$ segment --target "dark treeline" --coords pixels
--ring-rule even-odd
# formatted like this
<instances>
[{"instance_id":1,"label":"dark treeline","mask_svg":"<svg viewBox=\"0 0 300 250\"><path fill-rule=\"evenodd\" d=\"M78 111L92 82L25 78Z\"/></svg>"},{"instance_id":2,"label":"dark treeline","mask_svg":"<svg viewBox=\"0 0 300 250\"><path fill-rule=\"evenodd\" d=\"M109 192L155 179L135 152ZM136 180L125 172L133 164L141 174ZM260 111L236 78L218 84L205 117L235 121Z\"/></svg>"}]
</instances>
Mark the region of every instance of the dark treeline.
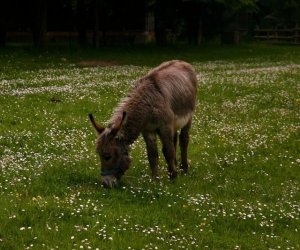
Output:
<instances>
[{"instance_id":1,"label":"dark treeline","mask_svg":"<svg viewBox=\"0 0 300 250\"><path fill-rule=\"evenodd\" d=\"M161 46L167 43L180 41L195 44L212 41L219 41L225 43L239 43L242 38L250 38L255 27L270 28L289 28L298 26L300 17L300 0L170 0L50 0L3 0L0 4L0 46L5 46L10 40L10 34L30 34L30 41L36 47L45 47L49 42L49 32L59 32L75 36L80 45L92 45L96 47L115 42L139 43L154 42Z\"/></svg>"}]
</instances>

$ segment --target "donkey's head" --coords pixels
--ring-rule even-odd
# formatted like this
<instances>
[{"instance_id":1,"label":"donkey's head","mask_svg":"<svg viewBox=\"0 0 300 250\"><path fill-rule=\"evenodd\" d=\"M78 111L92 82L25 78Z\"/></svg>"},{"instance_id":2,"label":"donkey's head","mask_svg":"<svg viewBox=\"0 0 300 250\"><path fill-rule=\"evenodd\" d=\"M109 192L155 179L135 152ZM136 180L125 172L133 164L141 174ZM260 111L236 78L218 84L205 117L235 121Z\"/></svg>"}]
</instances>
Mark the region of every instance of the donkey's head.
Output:
<instances>
[{"instance_id":1,"label":"donkey's head","mask_svg":"<svg viewBox=\"0 0 300 250\"><path fill-rule=\"evenodd\" d=\"M97 132L98 136L96 143L96 150L100 157L101 165L101 178L102 184L106 187L113 187L118 182L130 165L131 160L128 154L129 148L124 142L120 137L119 139L118 133L126 116L125 111L122 116L120 116L114 124L106 128L101 126L96 122L91 114L89 116L90 120Z\"/></svg>"}]
</instances>

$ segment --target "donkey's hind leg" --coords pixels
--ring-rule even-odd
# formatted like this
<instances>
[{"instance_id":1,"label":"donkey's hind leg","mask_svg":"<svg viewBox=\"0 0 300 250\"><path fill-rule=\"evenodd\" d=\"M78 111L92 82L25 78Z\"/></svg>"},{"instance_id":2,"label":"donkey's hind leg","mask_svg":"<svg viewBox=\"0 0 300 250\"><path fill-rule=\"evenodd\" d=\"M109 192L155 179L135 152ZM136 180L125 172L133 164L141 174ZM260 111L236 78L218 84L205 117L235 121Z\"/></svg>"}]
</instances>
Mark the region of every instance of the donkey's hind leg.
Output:
<instances>
[{"instance_id":1,"label":"donkey's hind leg","mask_svg":"<svg viewBox=\"0 0 300 250\"><path fill-rule=\"evenodd\" d=\"M191 125L191 120L190 120L187 125L184 126L181 130L179 137L179 141L181 153L181 163L180 167L183 171L185 173L189 172L188 171L188 163L187 152L189 140L189 132Z\"/></svg>"},{"instance_id":2,"label":"donkey's hind leg","mask_svg":"<svg viewBox=\"0 0 300 250\"><path fill-rule=\"evenodd\" d=\"M175 165L176 167L178 163L177 160L177 153L176 155L177 149L178 135L177 131L174 132L173 141L175 152Z\"/></svg>"}]
</instances>

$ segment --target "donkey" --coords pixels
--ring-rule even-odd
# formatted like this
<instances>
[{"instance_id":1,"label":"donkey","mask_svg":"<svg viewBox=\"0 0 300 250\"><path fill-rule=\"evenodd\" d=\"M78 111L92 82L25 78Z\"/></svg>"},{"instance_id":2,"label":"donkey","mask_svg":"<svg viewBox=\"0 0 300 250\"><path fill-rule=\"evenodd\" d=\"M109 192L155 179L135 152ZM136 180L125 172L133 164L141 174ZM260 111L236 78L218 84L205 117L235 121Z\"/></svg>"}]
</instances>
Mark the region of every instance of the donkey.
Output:
<instances>
[{"instance_id":1,"label":"donkey","mask_svg":"<svg viewBox=\"0 0 300 250\"><path fill-rule=\"evenodd\" d=\"M189 132L196 103L197 85L197 81L196 74L192 66L186 62L177 60L173 60L165 62L148 72L144 77L137 81L127 96L119 104L115 110L109 124L106 128L97 123L91 113L89 116L90 120L98 135L96 142L96 150L100 157L101 165L101 176L102 184L106 187L113 187L121 178L129 167L131 162L129 155L130 146L142 133L146 146L148 159L152 174L152 178L158 178L158 161L157 134L162 143L162 149L168 168L169 176L171 180L176 178L177 174L176 167L177 163L176 156L176 148L178 137L178 130L180 130L179 138L179 142L181 153L181 168L185 173L188 172L188 166L187 151L189 139Z\"/></svg>"}]
</instances>

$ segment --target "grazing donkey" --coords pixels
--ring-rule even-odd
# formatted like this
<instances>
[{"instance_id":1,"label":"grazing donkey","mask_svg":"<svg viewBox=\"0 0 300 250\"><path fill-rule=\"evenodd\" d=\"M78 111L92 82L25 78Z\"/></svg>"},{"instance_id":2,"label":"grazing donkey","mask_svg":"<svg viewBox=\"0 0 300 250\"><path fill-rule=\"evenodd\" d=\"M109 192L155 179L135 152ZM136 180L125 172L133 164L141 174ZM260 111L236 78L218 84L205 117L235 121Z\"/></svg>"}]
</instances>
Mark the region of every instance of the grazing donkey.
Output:
<instances>
[{"instance_id":1,"label":"grazing donkey","mask_svg":"<svg viewBox=\"0 0 300 250\"><path fill-rule=\"evenodd\" d=\"M96 145L97 153L100 155L102 184L106 187L113 187L129 167L131 160L128 154L130 145L142 134L146 144L148 158L152 173L152 178L158 178L158 154L156 138L157 133L162 143L162 150L167 163L170 180L176 178L177 174L176 168L177 162L176 157L177 131L180 130L179 141L181 152L181 168L184 172L188 171L187 149L193 112L195 108L197 87L197 81L195 72L192 66L184 61L174 60L163 63L149 72L146 76L138 80L128 95L119 104L115 110L107 129L96 122L90 113L89 117L98 134Z\"/></svg>"}]
</instances>

